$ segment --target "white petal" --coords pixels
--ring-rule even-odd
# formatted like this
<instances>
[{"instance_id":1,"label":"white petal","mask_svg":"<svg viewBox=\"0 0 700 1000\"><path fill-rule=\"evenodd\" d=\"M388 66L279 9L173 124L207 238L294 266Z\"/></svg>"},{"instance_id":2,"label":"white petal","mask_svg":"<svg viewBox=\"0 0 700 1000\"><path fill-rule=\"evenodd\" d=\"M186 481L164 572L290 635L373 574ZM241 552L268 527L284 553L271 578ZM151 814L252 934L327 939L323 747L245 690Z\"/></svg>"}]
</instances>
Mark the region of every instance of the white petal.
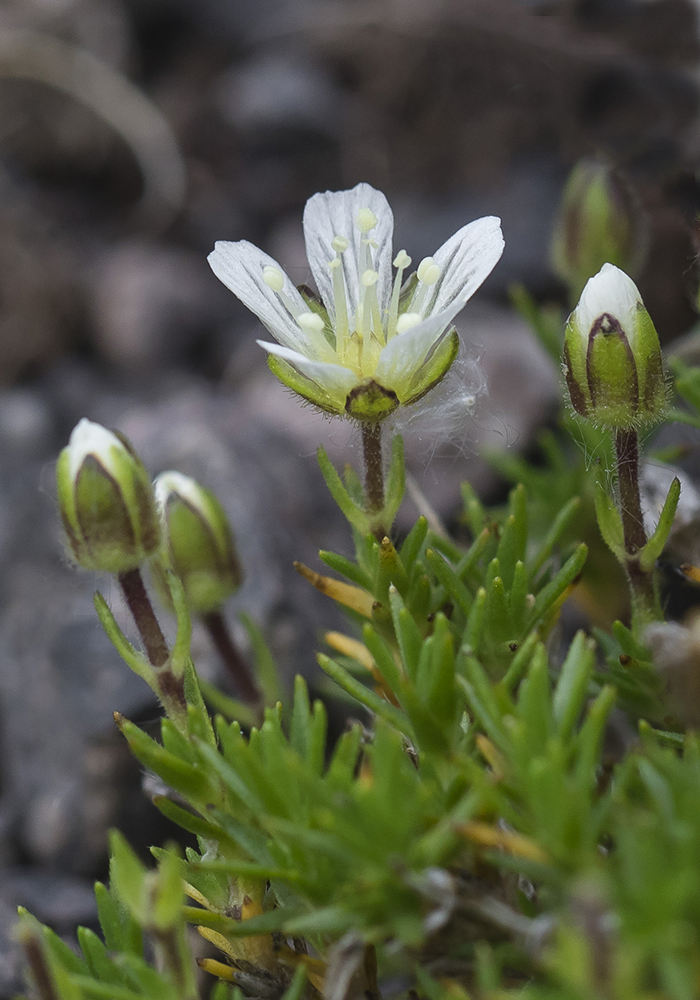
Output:
<instances>
[{"instance_id":1,"label":"white petal","mask_svg":"<svg viewBox=\"0 0 700 1000\"><path fill-rule=\"evenodd\" d=\"M395 383L414 376L418 371L433 348L437 346L442 336L451 324L452 316L450 309L438 314L435 314L401 334L397 334L382 350L376 368L376 377L388 387L394 387Z\"/></svg>"},{"instance_id":2,"label":"white petal","mask_svg":"<svg viewBox=\"0 0 700 1000\"><path fill-rule=\"evenodd\" d=\"M638 304L642 301L636 285L628 275L616 266L606 262L598 273L588 281L584 288L575 311L575 319L583 335L587 339L591 328L597 319L606 312L618 319L622 327L629 336L634 332Z\"/></svg>"},{"instance_id":3,"label":"white petal","mask_svg":"<svg viewBox=\"0 0 700 1000\"><path fill-rule=\"evenodd\" d=\"M316 359L330 356L334 353L323 336L302 330L291 315L278 295L263 281L263 269L267 266L272 266L284 273L275 260L248 241L231 242L218 241L208 260L215 274L260 320L269 332L282 344ZM308 308L300 294L285 273L283 291L299 312L306 312Z\"/></svg>"},{"instance_id":4,"label":"white petal","mask_svg":"<svg viewBox=\"0 0 700 1000\"><path fill-rule=\"evenodd\" d=\"M268 352L281 358L294 367L300 374L314 382L325 391L332 395L342 394L346 395L358 384L358 377L352 370L336 364L314 361L297 352L275 344L258 340L257 343Z\"/></svg>"},{"instance_id":5,"label":"white petal","mask_svg":"<svg viewBox=\"0 0 700 1000\"><path fill-rule=\"evenodd\" d=\"M333 322L335 317L332 275L328 263L336 256L331 244L335 236L345 237L350 245L341 255L349 311L351 315L357 308L360 295L360 254L361 242L365 235L360 232L355 222L358 211L363 208L369 208L377 218L377 226L366 235L377 243L377 248L371 247L373 269L378 272L377 293L381 311L387 307L391 293L392 278L391 265L392 258L393 214L385 196L365 182L347 191L318 193L307 200L303 220L308 262L321 295Z\"/></svg>"},{"instance_id":6,"label":"white petal","mask_svg":"<svg viewBox=\"0 0 700 1000\"><path fill-rule=\"evenodd\" d=\"M441 272L439 279L428 291L422 311L425 316L431 313L449 313L449 320L453 319L486 278L500 258L505 246L500 226L500 219L493 217L484 217L470 223L459 230L435 252L434 259Z\"/></svg>"},{"instance_id":7,"label":"white petal","mask_svg":"<svg viewBox=\"0 0 700 1000\"><path fill-rule=\"evenodd\" d=\"M126 452L125 446L119 438L111 431L99 424L91 421L86 418L82 418L73 430L69 440L69 472L71 480L75 479L87 455L93 455L107 471L113 472L115 449L122 454Z\"/></svg>"},{"instance_id":8,"label":"white petal","mask_svg":"<svg viewBox=\"0 0 700 1000\"><path fill-rule=\"evenodd\" d=\"M187 503L206 516L207 499L200 485L196 480L177 471L167 471L159 475L154 482L154 492L159 508L164 509L171 496L183 498Z\"/></svg>"}]
</instances>

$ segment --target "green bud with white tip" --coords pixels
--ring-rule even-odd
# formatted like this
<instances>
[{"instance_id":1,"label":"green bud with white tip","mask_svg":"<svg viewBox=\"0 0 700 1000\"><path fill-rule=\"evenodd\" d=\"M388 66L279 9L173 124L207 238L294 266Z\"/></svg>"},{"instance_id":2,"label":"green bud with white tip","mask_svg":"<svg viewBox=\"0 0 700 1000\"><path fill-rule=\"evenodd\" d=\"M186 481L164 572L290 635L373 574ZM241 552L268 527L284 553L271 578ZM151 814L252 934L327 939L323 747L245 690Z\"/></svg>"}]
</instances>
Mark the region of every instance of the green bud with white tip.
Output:
<instances>
[{"instance_id":1,"label":"green bud with white tip","mask_svg":"<svg viewBox=\"0 0 700 1000\"><path fill-rule=\"evenodd\" d=\"M163 530L163 538L171 565L181 579L189 607L195 613L203 615L219 609L230 595L238 589L242 581L242 575L229 522L221 505L213 492L203 487L195 480L178 472L169 471L162 474L156 479L154 487Z\"/></svg>"},{"instance_id":2,"label":"green bud with white tip","mask_svg":"<svg viewBox=\"0 0 700 1000\"><path fill-rule=\"evenodd\" d=\"M160 529L152 487L146 470L126 438L86 419L82 419L72 432L68 446L61 451L57 464L57 488L60 511L70 551L78 565L89 570L119 574L135 569L155 553L160 543Z\"/></svg>"},{"instance_id":3,"label":"green bud with white tip","mask_svg":"<svg viewBox=\"0 0 700 1000\"><path fill-rule=\"evenodd\" d=\"M554 271L569 287L573 301L577 299L588 279L597 273L606 261L633 273L641 264L645 249L644 216L632 190L607 164L591 159L583 159L574 167L565 186L552 238L551 257Z\"/></svg>"},{"instance_id":4,"label":"green bud with white tip","mask_svg":"<svg viewBox=\"0 0 700 1000\"><path fill-rule=\"evenodd\" d=\"M569 318L565 335L563 368L573 408L577 413L602 427L630 429L661 420L667 407L667 388L658 336L634 282L622 270L607 262L598 273L587 282L577 306Z\"/></svg>"}]
</instances>

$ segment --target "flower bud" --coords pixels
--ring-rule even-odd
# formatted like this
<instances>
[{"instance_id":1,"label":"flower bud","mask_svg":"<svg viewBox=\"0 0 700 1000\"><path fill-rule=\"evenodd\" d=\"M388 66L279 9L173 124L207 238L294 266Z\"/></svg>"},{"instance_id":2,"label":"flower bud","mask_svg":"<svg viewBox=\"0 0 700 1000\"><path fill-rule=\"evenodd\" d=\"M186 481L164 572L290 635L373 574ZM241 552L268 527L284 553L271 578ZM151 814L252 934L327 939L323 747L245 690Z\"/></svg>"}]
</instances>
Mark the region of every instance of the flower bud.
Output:
<instances>
[{"instance_id":1,"label":"flower bud","mask_svg":"<svg viewBox=\"0 0 700 1000\"><path fill-rule=\"evenodd\" d=\"M645 241L642 209L637 204L632 191L606 164L592 160L582 160L573 169L565 187L552 239L551 254L554 272L569 286L574 302L588 279L597 273L604 263L608 261L632 273L640 266Z\"/></svg>"},{"instance_id":2,"label":"flower bud","mask_svg":"<svg viewBox=\"0 0 700 1000\"><path fill-rule=\"evenodd\" d=\"M57 464L57 487L60 510L70 550L77 563L86 569L117 574L136 568L156 551L160 541L159 525L152 488L145 468L127 440L122 436L86 419L82 419L72 432L68 446L61 451Z\"/></svg>"},{"instance_id":3,"label":"flower bud","mask_svg":"<svg viewBox=\"0 0 700 1000\"><path fill-rule=\"evenodd\" d=\"M622 270L607 262L598 274L587 282L577 306L569 318L565 334L563 368L573 408L581 415L604 427L630 428L662 419L667 403L667 386L663 370L661 352L656 330L634 283Z\"/></svg>"},{"instance_id":4,"label":"flower bud","mask_svg":"<svg viewBox=\"0 0 700 1000\"><path fill-rule=\"evenodd\" d=\"M227 598L238 589L243 579L231 530L224 510L214 494L191 478L177 472L162 473L155 481L155 494L161 516L164 538L173 568L181 579L189 606L194 613L203 614L218 610Z\"/></svg>"}]
</instances>

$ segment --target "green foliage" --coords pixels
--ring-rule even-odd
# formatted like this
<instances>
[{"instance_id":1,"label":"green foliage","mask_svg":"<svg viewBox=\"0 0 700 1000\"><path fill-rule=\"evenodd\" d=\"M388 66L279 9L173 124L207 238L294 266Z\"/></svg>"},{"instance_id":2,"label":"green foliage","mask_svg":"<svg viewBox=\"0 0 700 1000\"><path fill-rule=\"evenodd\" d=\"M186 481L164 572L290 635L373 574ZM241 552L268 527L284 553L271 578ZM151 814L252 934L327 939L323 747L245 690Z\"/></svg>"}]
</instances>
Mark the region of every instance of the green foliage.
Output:
<instances>
[{"instance_id":1,"label":"green foliage","mask_svg":"<svg viewBox=\"0 0 700 1000\"><path fill-rule=\"evenodd\" d=\"M387 537L405 488L402 445L395 439L383 510L368 512L362 482L352 469L339 476L322 451L318 457L330 490L351 526L353 553L319 553L330 576L299 566L307 580L348 612L348 634L328 633L317 663L352 706L353 717L341 735L330 735L326 708L297 676L291 696L284 689L260 628L244 617L264 704L242 704L199 680L189 655L191 626L181 583L173 573L168 582L179 628L167 665L157 669L127 641L100 595L97 614L125 661L157 691L166 711L157 740L123 717L116 720L136 759L165 786L154 805L197 846L152 848L157 865L148 869L117 832L111 839L110 887L95 886L101 930L78 929L79 954L23 911L18 931L38 1000L193 1000L203 994L218 1000L352 1000L378 996L382 978L399 982L421 1000L521 997L554 1000L692 1000L700 982L700 747L673 715L644 634L616 619L627 611L626 585L617 564L652 575L671 529L681 487L675 479L652 537L632 554L610 467L613 451L601 432L567 417L540 437L537 462L504 454L489 457L512 488L504 506L486 507L467 484L455 539L422 516L403 539ZM574 634L561 610L570 597L602 627ZM677 368L677 389L689 406L700 405L698 370ZM522 293L520 303L553 345L554 324ZM195 975L196 933L208 944L197 964L217 984L206 994ZM163 679L181 681L185 704L163 696Z\"/></svg>"}]
</instances>

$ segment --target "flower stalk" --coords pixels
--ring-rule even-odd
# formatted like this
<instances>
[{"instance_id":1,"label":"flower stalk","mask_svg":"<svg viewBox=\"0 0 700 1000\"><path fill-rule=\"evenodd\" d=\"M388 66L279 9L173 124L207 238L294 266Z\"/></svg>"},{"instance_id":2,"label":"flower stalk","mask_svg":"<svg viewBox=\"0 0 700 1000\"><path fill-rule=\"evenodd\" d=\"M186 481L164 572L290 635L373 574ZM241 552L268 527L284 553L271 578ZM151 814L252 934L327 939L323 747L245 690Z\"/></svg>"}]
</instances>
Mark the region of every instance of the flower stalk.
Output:
<instances>
[{"instance_id":1,"label":"flower stalk","mask_svg":"<svg viewBox=\"0 0 700 1000\"><path fill-rule=\"evenodd\" d=\"M614 438L618 479L619 505L622 524L625 556L623 564L629 581L632 603L633 630L638 635L648 623L662 617L652 568L645 568L640 555L648 540L644 526L639 486L639 455L637 430L631 429L616 429Z\"/></svg>"},{"instance_id":2,"label":"flower stalk","mask_svg":"<svg viewBox=\"0 0 700 1000\"><path fill-rule=\"evenodd\" d=\"M187 708L183 676L177 676L172 668L170 651L154 611L139 568L118 574L118 581L144 647L148 660L154 669L154 687L168 716L178 723L186 726Z\"/></svg>"},{"instance_id":3,"label":"flower stalk","mask_svg":"<svg viewBox=\"0 0 700 1000\"><path fill-rule=\"evenodd\" d=\"M255 705L260 703L260 693L256 685L248 665L234 643L224 616L220 610L214 610L202 615L202 620L214 645L229 673L235 685L238 695L244 702Z\"/></svg>"},{"instance_id":4,"label":"flower stalk","mask_svg":"<svg viewBox=\"0 0 700 1000\"><path fill-rule=\"evenodd\" d=\"M140 570L136 568L119 574L118 581L144 646L149 661L155 668L161 668L166 664L169 656L169 650L146 590Z\"/></svg>"},{"instance_id":5,"label":"flower stalk","mask_svg":"<svg viewBox=\"0 0 700 1000\"><path fill-rule=\"evenodd\" d=\"M374 423L362 422L362 435L363 457L365 476L365 490L368 514L376 516L383 513L385 498L382 445L382 428L380 423ZM376 524L373 530L375 535L380 541L385 536L386 532L382 524Z\"/></svg>"}]
</instances>

